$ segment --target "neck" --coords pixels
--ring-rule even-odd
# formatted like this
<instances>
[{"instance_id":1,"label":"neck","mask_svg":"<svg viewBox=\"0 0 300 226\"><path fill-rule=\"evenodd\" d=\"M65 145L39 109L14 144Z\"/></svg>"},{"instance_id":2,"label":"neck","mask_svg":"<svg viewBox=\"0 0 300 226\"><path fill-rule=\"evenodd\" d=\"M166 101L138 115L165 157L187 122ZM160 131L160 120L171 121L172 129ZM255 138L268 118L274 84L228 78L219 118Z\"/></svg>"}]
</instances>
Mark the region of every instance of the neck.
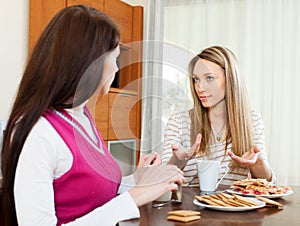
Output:
<instances>
[{"instance_id":1,"label":"neck","mask_svg":"<svg viewBox=\"0 0 300 226\"><path fill-rule=\"evenodd\" d=\"M211 123L212 124L216 127L219 128L226 123L227 115L226 107L225 105L225 101L224 99L216 105L210 108L209 111L209 116Z\"/></svg>"},{"instance_id":2,"label":"neck","mask_svg":"<svg viewBox=\"0 0 300 226\"><path fill-rule=\"evenodd\" d=\"M216 105L210 108L209 113L210 120L211 124L213 140L214 140L217 142L223 142L225 138L226 134L226 123L227 115L225 101L224 99L221 101Z\"/></svg>"}]
</instances>

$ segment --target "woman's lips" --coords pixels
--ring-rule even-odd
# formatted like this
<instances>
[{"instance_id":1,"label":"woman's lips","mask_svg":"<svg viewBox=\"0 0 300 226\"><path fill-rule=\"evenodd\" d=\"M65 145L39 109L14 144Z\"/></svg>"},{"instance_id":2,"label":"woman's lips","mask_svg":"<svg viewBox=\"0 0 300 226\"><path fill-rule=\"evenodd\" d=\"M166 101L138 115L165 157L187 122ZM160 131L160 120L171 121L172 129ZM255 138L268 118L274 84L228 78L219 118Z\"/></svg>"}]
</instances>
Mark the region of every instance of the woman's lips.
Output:
<instances>
[{"instance_id":1,"label":"woman's lips","mask_svg":"<svg viewBox=\"0 0 300 226\"><path fill-rule=\"evenodd\" d=\"M206 100L210 97L208 96L200 96L200 98L199 96L200 100Z\"/></svg>"}]
</instances>

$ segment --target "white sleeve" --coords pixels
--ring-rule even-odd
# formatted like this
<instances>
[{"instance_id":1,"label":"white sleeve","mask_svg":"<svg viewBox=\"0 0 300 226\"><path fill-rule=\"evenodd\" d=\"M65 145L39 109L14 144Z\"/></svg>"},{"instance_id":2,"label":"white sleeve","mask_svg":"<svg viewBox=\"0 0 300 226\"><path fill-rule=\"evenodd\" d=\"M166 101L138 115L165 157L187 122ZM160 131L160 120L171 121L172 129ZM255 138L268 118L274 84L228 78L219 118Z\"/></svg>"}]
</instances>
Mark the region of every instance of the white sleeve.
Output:
<instances>
[{"instance_id":1,"label":"white sleeve","mask_svg":"<svg viewBox=\"0 0 300 226\"><path fill-rule=\"evenodd\" d=\"M163 165L164 164L167 164L171 158L173 154L172 149L172 145L175 144L181 144L183 142L181 141L180 128L181 122L180 117L178 113L174 113L176 114L171 115L167 123L164 134L163 151L161 156Z\"/></svg>"},{"instance_id":2,"label":"white sleeve","mask_svg":"<svg viewBox=\"0 0 300 226\"><path fill-rule=\"evenodd\" d=\"M136 204L131 196L128 192L126 192L116 197L104 205L100 207L80 218L74 221L67 224L62 224L65 226L90 226L97 225L114 226L120 221L132 219L140 217L139 210L136 205Z\"/></svg>"},{"instance_id":3,"label":"white sleeve","mask_svg":"<svg viewBox=\"0 0 300 226\"><path fill-rule=\"evenodd\" d=\"M14 194L18 224L20 226L56 226L57 220L55 212L54 193L53 187L54 173L59 162L63 161L57 152L59 146L61 149L63 142L53 128L49 125L40 123L32 129L25 143L19 159L16 171L14 189ZM117 222L128 219L137 218L140 216L138 207L129 193L127 192L109 201L104 205L77 219L65 225L66 226L80 225L80 226L105 225L115 225Z\"/></svg>"},{"instance_id":4,"label":"white sleeve","mask_svg":"<svg viewBox=\"0 0 300 226\"><path fill-rule=\"evenodd\" d=\"M254 145L260 150L260 154L262 157L266 165L271 169L272 173L272 177L271 182L275 184L277 179L268 161L267 152L266 154L265 146L264 129L264 125L263 121L261 117L257 112L253 111L251 112L252 116L252 120L254 131L254 138L253 136Z\"/></svg>"},{"instance_id":5,"label":"white sleeve","mask_svg":"<svg viewBox=\"0 0 300 226\"><path fill-rule=\"evenodd\" d=\"M133 174L130 174L130 175L123 177L122 176L122 180L121 183L119 187L118 194L121 194L129 190L136 185L135 179Z\"/></svg>"},{"instance_id":6,"label":"white sleeve","mask_svg":"<svg viewBox=\"0 0 300 226\"><path fill-rule=\"evenodd\" d=\"M18 220L18 225L22 226L35 225L56 225L57 221L55 213L53 184L54 176L54 171L57 165L56 142L55 135L52 130L48 131L48 138L43 136L42 132L39 136L38 133L41 132L42 126L39 122L31 131L25 142L17 164L14 186L14 194L17 218Z\"/></svg>"}]
</instances>

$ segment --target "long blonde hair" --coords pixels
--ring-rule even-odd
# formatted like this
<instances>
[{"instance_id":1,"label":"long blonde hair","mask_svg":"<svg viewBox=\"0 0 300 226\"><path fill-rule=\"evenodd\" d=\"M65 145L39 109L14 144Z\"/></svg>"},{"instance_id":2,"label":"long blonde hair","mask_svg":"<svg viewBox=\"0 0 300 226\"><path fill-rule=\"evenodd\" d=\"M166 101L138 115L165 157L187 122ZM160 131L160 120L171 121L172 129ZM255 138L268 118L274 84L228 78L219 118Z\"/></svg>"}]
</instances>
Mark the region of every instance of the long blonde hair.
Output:
<instances>
[{"instance_id":1,"label":"long blonde hair","mask_svg":"<svg viewBox=\"0 0 300 226\"><path fill-rule=\"evenodd\" d=\"M194 82L192 78L193 72L196 62L200 59L204 59L215 63L224 69L225 75L225 99L227 115L226 132L226 140L225 151L230 142L232 145L232 150L236 155L240 156L244 153L252 148L253 144L251 119L250 115L251 113L249 108L246 88L244 82L239 73L237 60L233 52L224 47L218 46L213 46L205 49L191 60L189 65L190 85L191 90L194 103L194 107L190 112L191 122L191 144L194 144L197 133L202 133L202 139L200 147L200 153L202 154L211 152L207 147L210 141L211 133L211 123L208 112L208 108L204 108L201 103L196 92Z\"/></svg>"}]
</instances>

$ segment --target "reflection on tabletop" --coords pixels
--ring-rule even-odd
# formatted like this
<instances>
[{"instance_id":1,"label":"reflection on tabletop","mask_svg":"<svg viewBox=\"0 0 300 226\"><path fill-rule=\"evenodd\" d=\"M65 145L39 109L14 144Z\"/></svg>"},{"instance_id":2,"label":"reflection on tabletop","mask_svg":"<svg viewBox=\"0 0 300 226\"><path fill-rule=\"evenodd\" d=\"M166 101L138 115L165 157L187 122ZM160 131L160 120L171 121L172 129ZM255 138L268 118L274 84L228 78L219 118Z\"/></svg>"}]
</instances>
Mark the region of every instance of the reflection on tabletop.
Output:
<instances>
[{"instance_id":1,"label":"reflection on tabletop","mask_svg":"<svg viewBox=\"0 0 300 226\"><path fill-rule=\"evenodd\" d=\"M153 208L151 203L140 208L141 218L128 221L120 222L118 226L162 226L170 226L174 225L179 226L183 225L187 226L209 226L213 225L218 226L280 226L300 226L300 219L299 215L300 211L300 186L292 187L294 193L283 198L273 199L285 205L283 210L277 208L265 207L259 209L240 212L232 212L212 210L200 207L192 203L195 198L195 195L200 195L200 191L199 188L186 187L182 188L182 204L168 204L161 208ZM173 210L193 210L201 212L201 219L194 222L183 223L167 220L167 213ZM217 190L225 190L226 188L220 186Z\"/></svg>"}]
</instances>

